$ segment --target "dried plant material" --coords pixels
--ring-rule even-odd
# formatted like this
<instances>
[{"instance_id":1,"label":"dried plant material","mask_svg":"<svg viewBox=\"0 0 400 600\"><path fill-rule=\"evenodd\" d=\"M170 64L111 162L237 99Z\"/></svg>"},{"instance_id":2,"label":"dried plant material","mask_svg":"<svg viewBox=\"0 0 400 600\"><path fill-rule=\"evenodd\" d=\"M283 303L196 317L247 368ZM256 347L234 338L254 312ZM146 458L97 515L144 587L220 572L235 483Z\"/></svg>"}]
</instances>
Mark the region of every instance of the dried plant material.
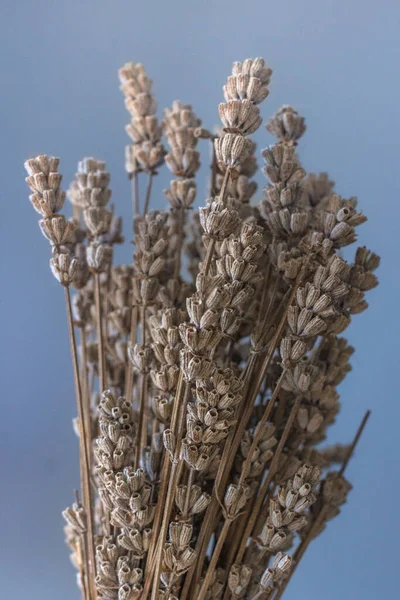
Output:
<instances>
[{"instance_id":1,"label":"dried plant material","mask_svg":"<svg viewBox=\"0 0 400 600\"><path fill-rule=\"evenodd\" d=\"M252 178L257 170L256 146L250 136L262 123L261 104L268 96L272 71L260 57L235 63L223 89L225 101L218 106L222 127L215 135L205 128L191 106L176 100L158 121L152 83L141 64L127 63L118 72L130 120L126 130L132 142L126 149L126 169L132 182L134 251L131 265L113 265L114 245L123 242L121 223L111 203L110 176L103 161L92 158L82 159L68 193L74 214L70 221L61 212L65 200L58 159L41 155L26 162L31 203L40 216L39 227L51 246L50 270L64 288L78 412L74 427L79 439L81 494L64 513L66 539L84 600L229 600L279 600L309 544L340 511L352 486L343 475L370 413L364 419L351 445L320 446L340 410L338 386L349 372L353 349L341 335L354 316L367 308L366 294L377 285L378 256L364 247L357 248L353 265L344 261L340 250L356 241L356 228L366 220L354 198L344 199L334 192L328 175L305 174L296 147L306 130L304 118L290 105L283 106L268 122L267 128L277 141L262 152L268 182L259 206L249 203L258 188ZM202 140L210 140L213 150L209 198L194 211ZM171 207L167 212L150 210L153 178L164 163L174 178L164 193ZM148 179L142 200L139 196L139 179ZM184 254L188 250L191 279L186 277Z\"/></svg>"}]
</instances>

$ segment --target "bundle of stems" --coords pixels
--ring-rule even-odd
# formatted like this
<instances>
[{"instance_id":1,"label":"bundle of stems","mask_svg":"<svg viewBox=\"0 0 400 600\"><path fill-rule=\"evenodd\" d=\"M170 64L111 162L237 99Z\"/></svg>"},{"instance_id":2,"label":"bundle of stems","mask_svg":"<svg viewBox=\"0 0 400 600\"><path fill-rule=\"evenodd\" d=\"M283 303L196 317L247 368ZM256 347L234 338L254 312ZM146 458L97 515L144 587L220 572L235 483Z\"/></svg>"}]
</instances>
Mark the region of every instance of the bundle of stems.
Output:
<instances>
[{"instance_id":1,"label":"bundle of stems","mask_svg":"<svg viewBox=\"0 0 400 600\"><path fill-rule=\"evenodd\" d=\"M68 221L61 212L65 199L58 159L43 155L26 161L31 202L41 217L39 224L51 247L50 269L64 289L78 413L75 424L80 448L80 488L71 507L64 510L66 539L84 600L167 600L280 599L309 544L341 510L351 486L343 475L368 417L368 411L350 445L323 445L339 410L338 386L349 371L353 349L342 335L352 316L366 309L365 293L377 285L378 257L364 247L357 248L353 264L344 261L341 251L356 240L356 228L366 220L355 200L340 197L327 175L306 174L300 163L296 144L306 131L304 118L285 104L266 124L277 141L262 152L267 183L260 203L251 202L258 186L252 179L257 170L256 147L250 136L261 126L260 105L266 98L272 72L260 57L233 64L219 109L222 127L217 135L204 128L190 105L176 101L159 122L151 82L141 64L127 63L118 71L130 122L126 129L132 143L126 147L126 168L132 187L134 255L131 265L113 265L113 245L122 243L121 222L110 203L110 176L103 161L84 157L68 192L74 215ZM201 208L194 210L201 143L211 149L210 196ZM153 179L165 164L174 176L164 194L170 206L168 211L150 210Z\"/></svg>"}]
</instances>

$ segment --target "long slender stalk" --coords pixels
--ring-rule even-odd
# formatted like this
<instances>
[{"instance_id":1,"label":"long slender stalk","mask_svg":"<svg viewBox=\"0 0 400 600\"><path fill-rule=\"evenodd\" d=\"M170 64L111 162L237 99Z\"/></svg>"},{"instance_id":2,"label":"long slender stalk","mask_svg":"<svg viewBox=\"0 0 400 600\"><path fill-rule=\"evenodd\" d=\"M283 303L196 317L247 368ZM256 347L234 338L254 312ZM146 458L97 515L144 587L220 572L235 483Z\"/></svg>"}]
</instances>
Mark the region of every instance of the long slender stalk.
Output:
<instances>
[{"instance_id":1,"label":"long slender stalk","mask_svg":"<svg viewBox=\"0 0 400 600\"><path fill-rule=\"evenodd\" d=\"M215 139L211 138L211 143L212 159L210 169L211 169L210 184L209 193L210 197L213 197L215 193L216 184L217 168L217 160L215 151L214 140Z\"/></svg>"},{"instance_id":2,"label":"long slender stalk","mask_svg":"<svg viewBox=\"0 0 400 600\"><path fill-rule=\"evenodd\" d=\"M89 583L89 600L95 600L97 595L94 583L96 570L94 546L94 527L92 511L92 498L90 482L90 463L87 448L87 439L90 435L86 428L84 403L82 396L79 368L78 355L73 320L70 291L68 287L64 287L69 336L71 349L78 415L79 437L80 454L82 478L81 484L82 488L83 505L85 509L87 524L87 535L88 563L87 568Z\"/></svg>"},{"instance_id":3,"label":"long slender stalk","mask_svg":"<svg viewBox=\"0 0 400 600\"><path fill-rule=\"evenodd\" d=\"M371 410L367 410L357 430L353 440L346 457L343 463L339 472L340 475L343 475L347 467L356 447L365 428L367 424L369 418L371 414Z\"/></svg>"},{"instance_id":4,"label":"long slender stalk","mask_svg":"<svg viewBox=\"0 0 400 600\"><path fill-rule=\"evenodd\" d=\"M99 379L100 393L107 389L106 359L105 358L105 344L103 326L103 321L100 284L100 274L95 272L94 277L95 304L96 314L96 321L98 340L98 353L99 375Z\"/></svg>"},{"instance_id":5,"label":"long slender stalk","mask_svg":"<svg viewBox=\"0 0 400 600\"><path fill-rule=\"evenodd\" d=\"M181 266L182 249L184 238L185 213L185 210L182 206L181 208L177 209L178 213L178 238L175 253L174 278L178 279L180 274Z\"/></svg>"},{"instance_id":6,"label":"long slender stalk","mask_svg":"<svg viewBox=\"0 0 400 600\"><path fill-rule=\"evenodd\" d=\"M216 545L214 549L212 557L205 576L197 598L197 600L204 600L205 597L215 571L216 565L222 550L224 544L232 521L227 519L226 519L220 534Z\"/></svg>"},{"instance_id":7,"label":"long slender stalk","mask_svg":"<svg viewBox=\"0 0 400 600\"><path fill-rule=\"evenodd\" d=\"M139 394L139 406L138 429L136 442L135 463L137 469L140 463L140 455L142 447L142 437L148 433L145 430L145 409L147 382L148 375L147 372L141 374L141 384ZM145 305L141 307L141 319L142 345L146 346L146 307Z\"/></svg>"},{"instance_id":8,"label":"long slender stalk","mask_svg":"<svg viewBox=\"0 0 400 600\"><path fill-rule=\"evenodd\" d=\"M150 202L154 173L150 172L148 176L148 182L146 191L144 208L143 215L144 216L147 214Z\"/></svg>"},{"instance_id":9,"label":"long slender stalk","mask_svg":"<svg viewBox=\"0 0 400 600\"><path fill-rule=\"evenodd\" d=\"M131 401L132 400L133 386L133 367L132 363L128 357L127 359L127 368L125 378L125 392L124 394L127 399ZM138 318L138 306L134 305L131 310L131 328L128 343L131 347L136 343L137 332Z\"/></svg>"},{"instance_id":10,"label":"long slender stalk","mask_svg":"<svg viewBox=\"0 0 400 600\"><path fill-rule=\"evenodd\" d=\"M85 326L80 329L81 337L81 358L82 362L81 367L81 375L82 389L83 403L85 426L85 431L89 434L85 436L87 449L88 461L88 469L90 474L92 471L92 451L91 428L91 418L90 395L88 378L87 359L87 347Z\"/></svg>"},{"instance_id":11,"label":"long slender stalk","mask_svg":"<svg viewBox=\"0 0 400 600\"><path fill-rule=\"evenodd\" d=\"M134 171L131 176L132 199L132 203L133 215L134 218L138 216L140 211L139 202L139 173L136 171Z\"/></svg>"}]
</instances>

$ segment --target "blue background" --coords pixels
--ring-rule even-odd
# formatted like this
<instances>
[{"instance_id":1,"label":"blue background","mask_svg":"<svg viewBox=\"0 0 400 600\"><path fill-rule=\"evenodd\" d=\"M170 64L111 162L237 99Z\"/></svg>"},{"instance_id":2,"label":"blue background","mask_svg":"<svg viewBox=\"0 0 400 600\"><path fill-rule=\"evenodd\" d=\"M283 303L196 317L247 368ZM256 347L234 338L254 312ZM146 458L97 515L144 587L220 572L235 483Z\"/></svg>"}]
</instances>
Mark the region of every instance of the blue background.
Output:
<instances>
[{"instance_id":1,"label":"blue background","mask_svg":"<svg viewBox=\"0 0 400 600\"><path fill-rule=\"evenodd\" d=\"M73 176L78 158L89 154L106 160L112 175L113 199L129 233L130 197L124 167L125 125L129 119L118 87L117 69L128 60L143 62L154 81L160 110L177 98L191 103L208 128L219 122L217 108L232 61L262 55L274 70L270 96L261 109L266 119L283 103L290 103L307 117L308 131L299 148L303 165L309 171L328 171L343 196L356 195L370 220L360 228L359 240L384 257L379 273L381 286L369 294L370 310L356 317L347 335L357 351L353 359L354 370L341 387L343 408L330 439L349 441L367 407L372 408L372 419L347 472L355 487L342 514L310 548L285 597L289 600L301 598L332 600L394 598L398 589L396 550L399 525L398 425L399 421L398 375L399 217L399 45L400 5L395 0L299 1L217 0L153 2L118 0L64 1L2 0L0 4L1 200L0 232L2 347L1 369L2 411L0 422L1 491L0 578L1 597L36 600L79 599L63 538L60 511L69 504L78 481L77 443L70 425L75 413L73 386L62 292L48 270L49 249L37 226L37 216L28 202L23 163L26 158L41 152L60 156L65 188ZM165 204L161 191L171 178L165 169L155 185L154 206ZM272 141L263 128L256 135L260 149ZM118 260L131 260L128 246L118 254ZM208 152L204 152L202 177L207 177Z\"/></svg>"}]
</instances>

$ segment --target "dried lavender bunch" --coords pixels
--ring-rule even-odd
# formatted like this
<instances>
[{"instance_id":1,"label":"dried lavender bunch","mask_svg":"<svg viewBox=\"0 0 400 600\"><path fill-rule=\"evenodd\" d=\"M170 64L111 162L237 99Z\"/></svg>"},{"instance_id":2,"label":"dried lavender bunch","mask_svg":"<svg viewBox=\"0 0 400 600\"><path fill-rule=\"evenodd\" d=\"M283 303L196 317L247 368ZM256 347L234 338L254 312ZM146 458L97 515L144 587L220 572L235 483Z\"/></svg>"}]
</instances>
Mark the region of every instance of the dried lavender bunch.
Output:
<instances>
[{"instance_id":1,"label":"dried lavender bunch","mask_svg":"<svg viewBox=\"0 0 400 600\"><path fill-rule=\"evenodd\" d=\"M218 108L223 126L215 136L205 129L191 106L176 100L158 121L152 83L141 64L127 63L118 73L131 120L126 129L132 143L126 150L126 169L132 182L134 250L131 265L113 265L113 244L122 243L121 222L110 203L110 176L103 161L92 158L82 159L68 193L74 212L70 221L60 213L65 201L58 159L41 155L26 162L31 202L41 218L39 224L51 247L50 269L64 288L78 412L75 428L79 439L81 490L72 506L64 511L66 539L84 600L280 599L309 544L340 511L352 486L343 475L370 413L365 416L351 444L320 447L340 410L338 386L351 369L352 348L342 335L354 316L367 308L366 293L376 286L379 257L364 247L357 248L353 265L345 261L340 250L356 241L356 228L366 220L354 198L344 199L335 193L328 175L305 174L296 146L306 130L304 118L290 105L283 106L266 125L277 141L263 152L268 182L259 205L250 202L258 188L252 178L257 170L256 147L250 136L262 125L260 105L267 98L272 72L261 57L234 64L223 91L225 100ZM213 141L210 196L201 208L194 210L202 139ZM170 206L169 211L150 210L153 178L165 162L174 177L165 193ZM189 248L191 278L186 279L185 252ZM147 175L147 186L141 200L139 180Z\"/></svg>"}]
</instances>

